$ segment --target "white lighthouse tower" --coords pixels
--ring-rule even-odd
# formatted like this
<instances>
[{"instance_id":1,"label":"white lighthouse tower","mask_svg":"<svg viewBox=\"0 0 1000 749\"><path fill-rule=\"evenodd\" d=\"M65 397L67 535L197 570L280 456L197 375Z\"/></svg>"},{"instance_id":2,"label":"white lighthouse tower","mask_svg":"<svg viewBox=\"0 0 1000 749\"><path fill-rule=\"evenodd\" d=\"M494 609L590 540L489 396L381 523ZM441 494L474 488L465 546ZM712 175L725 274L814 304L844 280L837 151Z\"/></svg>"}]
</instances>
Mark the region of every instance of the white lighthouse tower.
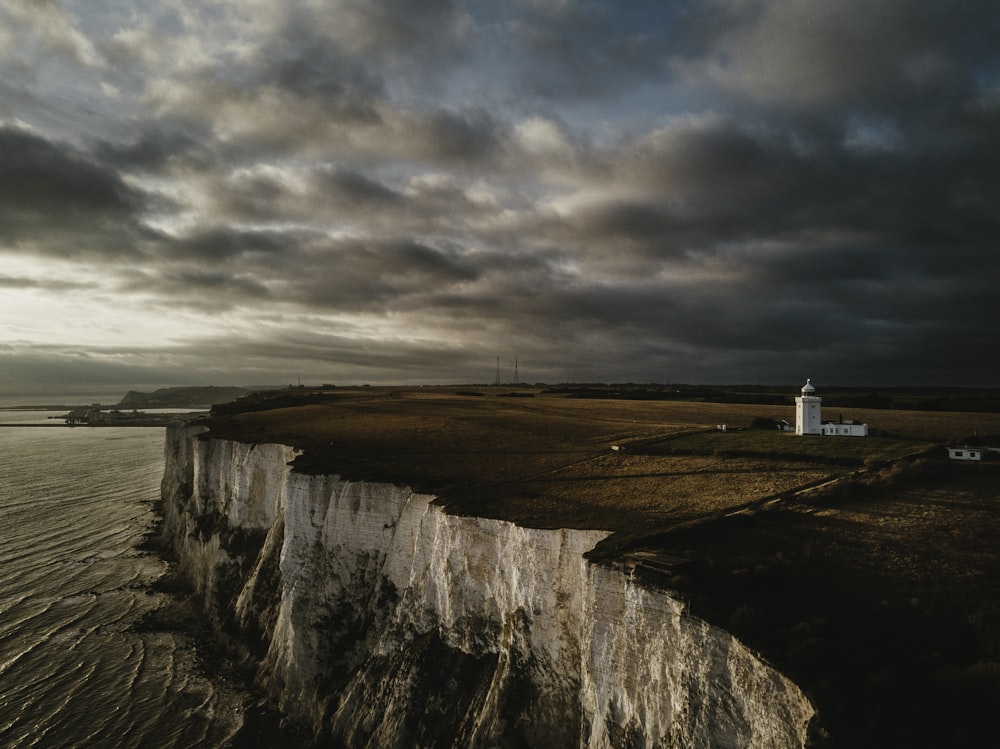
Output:
<instances>
[{"instance_id":1,"label":"white lighthouse tower","mask_svg":"<svg viewBox=\"0 0 1000 749\"><path fill-rule=\"evenodd\" d=\"M801 389L801 395L795 398L796 408L796 435L813 434L822 434L821 407L821 397L815 395L815 389L811 384L811 380L807 379L806 383Z\"/></svg>"}]
</instances>

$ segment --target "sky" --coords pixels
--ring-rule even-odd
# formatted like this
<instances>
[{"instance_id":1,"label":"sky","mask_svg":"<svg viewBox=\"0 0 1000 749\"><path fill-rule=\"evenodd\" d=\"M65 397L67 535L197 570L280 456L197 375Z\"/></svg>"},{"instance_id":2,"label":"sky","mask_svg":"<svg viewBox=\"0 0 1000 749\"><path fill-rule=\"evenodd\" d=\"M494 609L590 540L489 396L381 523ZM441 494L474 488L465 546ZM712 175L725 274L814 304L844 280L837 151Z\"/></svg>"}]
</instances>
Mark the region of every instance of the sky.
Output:
<instances>
[{"instance_id":1,"label":"sky","mask_svg":"<svg viewBox=\"0 0 1000 749\"><path fill-rule=\"evenodd\" d=\"M1000 386L1000 5L993 0L709 0L594 2L582 0L143 0L4 0L0 5L0 392L80 384L128 388L191 384L437 384L494 382L499 356L502 381L539 382L777 383Z\"/></svg>"}]
</instances>

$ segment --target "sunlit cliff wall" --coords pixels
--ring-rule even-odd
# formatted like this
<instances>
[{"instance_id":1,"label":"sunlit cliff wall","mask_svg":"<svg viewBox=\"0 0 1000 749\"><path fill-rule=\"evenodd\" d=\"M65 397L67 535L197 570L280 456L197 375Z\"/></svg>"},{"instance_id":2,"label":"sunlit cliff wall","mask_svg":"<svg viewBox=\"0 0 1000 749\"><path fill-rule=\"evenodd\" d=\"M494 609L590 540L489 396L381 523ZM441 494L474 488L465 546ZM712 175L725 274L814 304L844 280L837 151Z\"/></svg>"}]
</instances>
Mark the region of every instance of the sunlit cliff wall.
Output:
<instances>
[{"instance_id":1,"label":"sunlit cliff wall","mask_svg":"<svg viewBox=\"0 0 1000 749\"><path fill-rule=\"evenodd\" d=\"M528 529L497 520L447 514L428 497L398 486L295 473L288 465L296 453L287 446L197 439L197 428L168 429L163 494L165 538L176 552L181 569L204 599L206 617L256 669L258 684L287 714L349 747L800 747L814 710L798 688L725 632L689 615L682 602L634 583L624 571L588 564L582 555L607 534L597 531Z\"/></svg>"}]
</instances>

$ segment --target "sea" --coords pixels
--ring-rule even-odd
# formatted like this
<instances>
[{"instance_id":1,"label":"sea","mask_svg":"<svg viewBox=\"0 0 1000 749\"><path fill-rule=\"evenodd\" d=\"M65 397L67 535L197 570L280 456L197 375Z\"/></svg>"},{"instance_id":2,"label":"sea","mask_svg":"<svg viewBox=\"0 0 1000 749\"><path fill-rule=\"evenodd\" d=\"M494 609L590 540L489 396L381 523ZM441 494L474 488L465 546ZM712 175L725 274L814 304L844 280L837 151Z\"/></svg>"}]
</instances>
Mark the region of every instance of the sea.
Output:
<instances>
[{"instance_id":1,"label":"sea","mask_svg":"<svg viewBox=\"0 0 1000 749\"><path fill-rule=\"evenodd\" d=\"M163 582L172 578L170 565L148 541L157 521L156 508L164 465L164 429L136 427L50 427L0 426L0 748L27 747L225 747L302 745L295 735L283 735L275 717L264 709L246 679L218 659L204 655L213 648L190 626L164 624L175 620L164 612L182 608L183 590ZM0 424L53 424L51 411L0 410Z\"/></svg>"}]
</instances>

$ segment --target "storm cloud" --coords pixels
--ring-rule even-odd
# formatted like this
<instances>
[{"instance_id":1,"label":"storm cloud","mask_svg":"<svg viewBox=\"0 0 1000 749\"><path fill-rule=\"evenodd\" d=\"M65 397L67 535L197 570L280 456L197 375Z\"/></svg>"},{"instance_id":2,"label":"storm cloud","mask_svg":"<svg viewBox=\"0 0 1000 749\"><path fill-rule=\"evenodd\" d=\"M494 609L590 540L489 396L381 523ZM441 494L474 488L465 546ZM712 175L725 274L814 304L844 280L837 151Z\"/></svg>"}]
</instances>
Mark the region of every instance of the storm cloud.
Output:
<instances>
[{"instance_id":1,"label":"storm cloud","mask_svg":"<svg viewBox=\"0 0 1000 749\"><path fill-rule=\"evenodd\" d=\"M829 383L998 385L1000 247L1000 10L992 2L693 0L685 3L518 0L505 4L452 0L318 0L203 3L7 2L0 12L0 254L6 263L0 279L0 390L31 374L34 381L263 383L299 377L320 382L491 382L497 356L518 360L522 381L590 380Z\"/></svg>"}]
</instances>

